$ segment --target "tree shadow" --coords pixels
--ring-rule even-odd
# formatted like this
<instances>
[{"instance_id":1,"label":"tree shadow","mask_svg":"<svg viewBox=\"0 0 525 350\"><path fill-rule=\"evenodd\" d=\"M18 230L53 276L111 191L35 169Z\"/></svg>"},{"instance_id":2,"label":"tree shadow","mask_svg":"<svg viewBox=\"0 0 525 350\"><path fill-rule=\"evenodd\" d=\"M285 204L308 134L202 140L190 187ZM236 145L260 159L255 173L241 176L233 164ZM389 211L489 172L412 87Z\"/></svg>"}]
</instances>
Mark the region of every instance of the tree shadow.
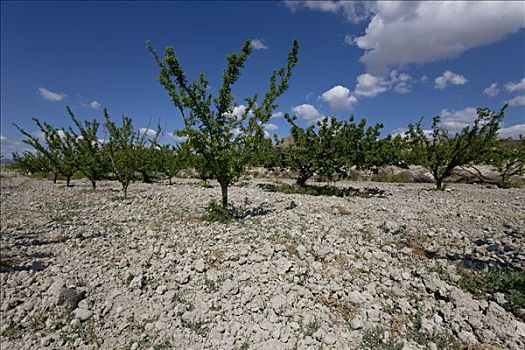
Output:
<instances>
[{"instance_id":1,"label":"tree shadow","mask_svg":"<svg viewBox=\"0 0 525 350\"><path fill-rule=\"evenodd\" d=\"M362 188L346 187L340 187L328 185L321 186L315 185L307 185L301 186L285 184L276 185L274 184L265 183L256 185L265 192L279 192L287 194L302 194L316 196L325 196L348 197L360 197L365 198L378 197L383 198L391 195L384 190L378 188L366 187Z\"/></svg>"},{"instance_id":2,"label":"tree shadow","mask_svg":"<svg viewBox=\"0 0 525 350\"><path fill-rule=\"evenodd\" d=\"M7 273L25 271L36 271L34 272L42 271L48 267L49 265L41 260L39 259L48 259L53 257L53 254L47 253L38 252L32 254L20 256L13 255L15 256L2 257L0 260L0 273Z\"/></svg>"}]
</instances>

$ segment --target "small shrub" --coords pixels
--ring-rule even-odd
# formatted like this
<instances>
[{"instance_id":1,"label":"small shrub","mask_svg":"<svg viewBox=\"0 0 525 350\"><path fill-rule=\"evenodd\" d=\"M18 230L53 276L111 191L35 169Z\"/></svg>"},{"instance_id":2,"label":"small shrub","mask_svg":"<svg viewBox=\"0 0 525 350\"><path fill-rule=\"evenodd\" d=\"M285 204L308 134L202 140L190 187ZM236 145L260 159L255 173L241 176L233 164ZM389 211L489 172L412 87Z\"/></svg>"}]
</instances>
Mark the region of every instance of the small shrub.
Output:
<instances>
[{"instance_id":1,"label":"small shrub","mask_svg":"<svg viewBox=\"0 0 525 350\"><path fill-rule=\"evenodd\" d=\"M211 222L217 222L226 223L232 221L234 218L230 213L228 209L224 207L216 201L212 200L208 205L206 213L206 219Z\"/></svg>"},{"instance_id":2,"label":"small shrub","mask_svg":"<svg viewBox=\"0 0 525 350\"><path fill-rule=\"evenodd\" d=\"M480 297L485 297L498 292L504 294L508 304L503 306L514 312L521 308L525 308L525 271L515 268L502 268L490 270L487 272L478 272L470 270L459 270L462 278L459 282L459 286L474 295Z\"/></svg>"}]
</instances>

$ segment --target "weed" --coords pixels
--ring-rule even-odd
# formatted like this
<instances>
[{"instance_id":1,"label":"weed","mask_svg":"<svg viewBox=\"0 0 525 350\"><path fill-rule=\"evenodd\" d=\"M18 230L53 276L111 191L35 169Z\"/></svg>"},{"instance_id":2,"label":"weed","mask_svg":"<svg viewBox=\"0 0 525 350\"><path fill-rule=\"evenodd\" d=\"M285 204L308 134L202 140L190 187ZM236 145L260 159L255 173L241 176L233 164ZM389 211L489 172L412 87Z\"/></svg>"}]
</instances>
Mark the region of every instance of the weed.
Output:
<instances>
[{"instance_id":1,"label":"weed","mask_svg":"<svg viewBox=\"0 0 525 350\"><path fill-rule=\"evenodd\" d=\"M379 350L402 350L404 345L402 342L399 342L392 338L384 339L385 331L383 328L378 326L378 327L368 330L364 334L362 338L361 347L362 349Z\"/></svg>"},{"instance_id":2,"label":"weed","mask_svg":"<svg viewBox=\"0 0 525 350\"><path fill-rule=\"evenodd\" d=\"M4 330L0 335L1 336L10 339L17 339L21 338L23 333L25 329L21 326L19 325L12 324Z\"/></svg>"},{"instance_id":3,"label":"weed","mask_svg":"<svg viewBox=\"0 0 525 350\"><path fill-rule=\"evenodd\" d=\"M482 271L476 271L469 269L457 269L461 277L458 283L461 288L478 297L484 297L492 295L495 293L503 293L508 303L503 306L513 312L517 312L518 309L525 308L525 271L521 269L508 267L506 268L495 268L486 272Z\"/></svg>"},{"instance_id":4,"label":"weed","mask_svg":"<svg viewBox=\"0 0 525 350\"><path fill-rule=\"evenodd\" d=\"M154 350L166 350L171 349L173 348L171 342L167 340L166 340L161 343L153 347Z\"/></svg>"},{"instance_id":5,"label":"weed","mask_svg":"<svg viewBox=\"0 0 525 350\"><path fill-rule=\"evenodd\" d=\"M338 299L330 297L326 297L322 295L316 296L316 300L330 309L335 314L337 319L342 318L345 322L349 322L353 318L357 311L357 308L353 306L343 302Z\"/></svg>"},{"instance_id":6,"label":"weed","mask_svg":"<svg viewBox=\"0 0 525 350\"><path fill-rule=\"evenodd\" d=\"M235 218L231 214L228 209L223 208L217 201L213 200L207 206L206 214L204 218L208 221L213 222L227 223L233 220Z\"/></svg>"},{"instance_id":7,"label":"weed","mask_svg":"<svg viewBox=\"0 0 525 350\"><path fill-rule=\"evenodd\" d=\"M188 322L184 320L180 320L182 321L182 326L189 329L198 335L205 337L207 334L209 330L207 326L204 322Z\"/></svg>"},{"instance_id":8,"label":"weed","mask_svg":"<svg viewBox=\"0 0 525 350\"><path fill-rule=\"evenodd\" d=\"M463 349L462 343L455 338L451 335L447 333L441 333L435 332L431 334L426 333L421 331L422 321L421 313L418 312L412 319L412 325L407 333L407 338L412 340L421 345L427 347L431 343L435 343L438 349L447 350L459 350Z\"/></svg>"},{"instance_id":9,"label":"weed","mask_svg":"<svg viewBox=\"0 0 525 350\"><path fill-rule=\"evenodd\" d=\"M216 282L212 280L205 277L204 282L205 285L207 290L210 292L214 292L218 290L218 287Z\"/></svg>"}]
</instances>

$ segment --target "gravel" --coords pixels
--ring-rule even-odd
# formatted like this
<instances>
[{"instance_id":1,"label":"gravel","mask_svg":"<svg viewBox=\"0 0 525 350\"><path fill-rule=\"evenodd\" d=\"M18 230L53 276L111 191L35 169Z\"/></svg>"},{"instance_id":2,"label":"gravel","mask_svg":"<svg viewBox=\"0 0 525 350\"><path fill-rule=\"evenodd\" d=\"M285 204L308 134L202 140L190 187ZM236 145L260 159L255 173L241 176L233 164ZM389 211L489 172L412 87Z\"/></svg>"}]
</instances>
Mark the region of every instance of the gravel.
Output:
<instances>
[{"instance_id":1,"label":"gravel","mask_svg":"<svg viewBox=\"0 0 525 350\"><path fill-rule=\"evenodd\" d=\"M361 182L337 182L338 186L360 189L376 188L382 196L362 197L322 197L266 192L258 186L271 180L250 180L230 189L231 201L244 216L228 224L207 222L203 216L210 200L220 198L220 187L207 188L190 179L177 179L173 185L133 183L129 189L130 198L123 200L117 183L102 181L94 192L85 180L73 181L74 187L23 177L1 178L1 348L150 349L361 349L374 338L383 344L401 344L403 349L441 349L444 339L466 346L490 345L494 349L525 349L525 318L509 311L504 293L479 298L459 288L460 270L465 267L486 270L495 266L510 265L525 269L525 191L521 189L500 189L479 185L452 184L446 192L432 191L432 184L388 184Z\"/></svg>"}]
</instances>

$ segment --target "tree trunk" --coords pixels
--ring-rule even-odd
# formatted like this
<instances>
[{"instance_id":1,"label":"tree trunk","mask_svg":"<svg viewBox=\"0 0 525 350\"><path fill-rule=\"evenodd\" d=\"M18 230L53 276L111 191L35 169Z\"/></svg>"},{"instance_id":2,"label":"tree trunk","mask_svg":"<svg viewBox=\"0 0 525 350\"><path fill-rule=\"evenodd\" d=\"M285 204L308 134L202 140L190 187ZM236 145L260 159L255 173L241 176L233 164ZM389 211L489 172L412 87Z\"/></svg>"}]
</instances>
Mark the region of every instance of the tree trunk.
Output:
<instances>
[{"instance_id":1,"label":"tree trunk","mask_svg":"<svg viewBox=\"0 0 525 350\"><path fill-rule=\"evenodd\" d=\"M70 181L72 176L67 176L66 179L66 183L67 187L70 187Z\"/></svg>"},{"instance_id":2,"label":"tree trunk","mask_svg":"<svg viewBox=\"0 0 525 350\"><path fill-rule=\"evenodd\" d=\"M54 173L53 183L55 183L56 185L58 177L58 173Z\"/></svg>"},{"instance_id":3,"label":"tree trunk","mask_svg":"<svg viewBox=\"0 0 525 350\"><path fill-rule=\"evenodd\" d=\"M222 197L222 205L224 209L227 209L228 203L228 185L230 185L226 182L220 182Z\"/></svg>"},{"instance_id":4,"label":"tree trunk","mask_svg":"<svg viewBox=\"0 0 525 350\"><path fill-rule=\"evenodd\" d=\"M296 181L296 184L299 186L303 187L308 179L310 178L309 174L307 174L307 172L303 170L300 170L298 177Z\"/></svg>"},{"instance_id":5,"label":"tree trunk","mask_svg":"<svg viewBox=\"0 0 525 350\"><path fill-rule=\"evenodd\" d=\"M443 178L437 178L436 181L436 189L439 190L443 190Z\"/></svg>"},{"instance_id":6,"label":"tree trunk","mask_svg":"<svg viewBox=\"0 0 525 350\"><path fill-rule=\"evenodd\" d=\"M504 171L501 175L501 182L500 187L502 188L506 188L508 179L506 174Z\"/></svg>"},{"instance_id":7,"label":"tree trunk","mask_svg":"<svg viewBox=\"0 0 525 350\"><path fill-rule=\"evenodd\" d=\"M91 178L91 182L93 190L97 189L96 188L96 180L92 179Z\"/></svg>"},{"instance_id":8,"label":"tree trunk","mask_svg":"<svg viewBox=\"0 0 525 350\"><path fill-rule=\"evenodd\" d=\"M172 177L169 177L169 185L172 185Z\"/></svg>"},{"instance_id":9,"label":"tree trunk","mask_svg":"<svg viewBox=\"0 0 525 350\"><path fill-rule=\"evenodd\" d=\"M123 183L124 198L127 199L127 191L128 187L127 183L125 186Z\"/></svg>"}]
</instances>

